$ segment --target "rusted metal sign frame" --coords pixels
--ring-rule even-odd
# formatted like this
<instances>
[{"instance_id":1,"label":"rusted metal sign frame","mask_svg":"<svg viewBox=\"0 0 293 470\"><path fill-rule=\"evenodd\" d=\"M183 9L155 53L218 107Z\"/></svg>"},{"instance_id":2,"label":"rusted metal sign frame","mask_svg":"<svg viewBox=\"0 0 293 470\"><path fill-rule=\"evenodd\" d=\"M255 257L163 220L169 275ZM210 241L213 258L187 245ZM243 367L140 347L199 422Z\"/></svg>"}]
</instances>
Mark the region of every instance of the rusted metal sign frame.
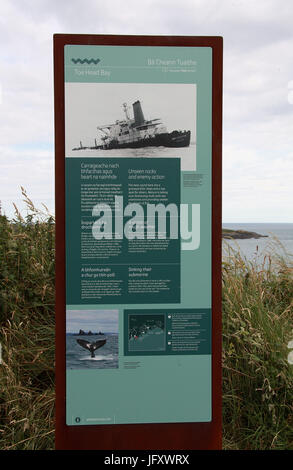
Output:
<instances>
[{"instance_id":1,"label":"rusted metal sign frame","mask_svg":"<svg viewBox=\"0 0 293 470\"><path fill-rule=\"evenodd\" d=\"M77 35L73 34L55 34L54 40L55 132L55 180L56 214L56 449L135 450L163 450L221 449L222 412L221 407L222 390L221 377L221 346L222 342L221 301L221 221L222 199L222 79L223 57L223 41L221 37L159 36ZM212 47L212 250L212 421L205 423L134 424L71 426L67 426L65 417L66 403L66 353L65 336L66 332L65 269L65 129L64 106L64 45L76 45L142 46L189 47Z\"/></svg>"}]
</instances>

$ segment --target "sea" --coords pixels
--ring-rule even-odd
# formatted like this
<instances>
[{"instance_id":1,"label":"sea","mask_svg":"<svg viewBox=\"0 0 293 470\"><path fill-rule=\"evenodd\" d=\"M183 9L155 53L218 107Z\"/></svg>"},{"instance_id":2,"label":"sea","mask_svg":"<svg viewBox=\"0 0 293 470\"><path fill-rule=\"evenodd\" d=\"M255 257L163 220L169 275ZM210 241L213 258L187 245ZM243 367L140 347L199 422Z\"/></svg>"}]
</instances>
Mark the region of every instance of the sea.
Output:
<instances>
[{"instance_id":1,"label":"sea","mask_svg":"<svg viewBox=\"0 0 293 470\"><path fill-rule=\"evenodd\" d=\"M71 334L66 334L66 369L109 369L118 368L118 333L106 333L103 335L82 335L82 336ZM91 342L97 342L95 341L106 339L106 344L95 351L95 357L91 359L91 355L90 351L82 347L77 343L76 339L82 339Z\"/></svg>"},{"instance_id":2,"label":"sea","mask_svg":"<svg viewBox=\"0 0 293 470\"><path fill-rule=\"evenodd\" d=\"M189 147L176 148L160 147L148 147L129 149L131 148L123 149L104 150L94 149L88 149L72 151L71 149L67 149L67 155L72 158L77 157L87 157L100 158L104 157L109 158L131 158L135 157L148 158L181 158L181 171L192 171L196 170L196 142L191 142Z\"/></svg>"},{"instance_id":3,"label":"sea","mask_svg":"<svg viewBox=\"0 0 293 470\"><path fill-rule=\"evenodd\" d=\"M251 239L242 239L232 240L224 239L222 244L223 246L223 255L227 254L227 247L231 247L240 251L242 256L246 258L249 261L255 261L261 263L265 255L273 252L292 262L293 258L293 223L223 223L223 228L255 232L261 235L267 235L267 238Z\"/></svg>"}]
</instances>

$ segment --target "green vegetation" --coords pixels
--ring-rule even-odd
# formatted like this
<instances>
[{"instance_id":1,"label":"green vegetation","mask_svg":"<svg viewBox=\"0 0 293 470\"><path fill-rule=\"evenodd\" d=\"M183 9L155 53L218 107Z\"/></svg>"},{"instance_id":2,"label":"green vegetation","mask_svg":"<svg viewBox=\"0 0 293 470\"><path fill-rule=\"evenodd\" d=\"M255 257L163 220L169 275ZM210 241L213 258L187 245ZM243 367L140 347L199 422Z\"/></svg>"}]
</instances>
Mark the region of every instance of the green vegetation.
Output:
<instances>
[{"instance_id":1,"label":"green vegetation","mask_svg":"<svg viewBox=\"0 0 293 470\"><path fill-rule=\"evenodd\" d=\"M238 249L227 246L223 260L223 361L223 425L224 447L228 449L293 449L293 366L287 362L288 351L287 345L293 336L293 270L285 260L276 254L259 256L254 262L248 262L241 256ZM275 253L272 246L270 252Z\"/></svg>"},{"instance_id":2,"label":"green vegetation","mask_svg":"<svg viewBox=\"0 0 293 470\"><path fill-rule=\"evenodd\" d=\"M223 260L223 423L224 449L293 449L293 366L287 362L287 342L293 339L293 319L292 310L293 288L293 273L288 263L276 255L265 256L262 265L248 262L241 257L238 250L230 248ZM0 367L0 449L54 449L54 221L47 211L42 212L36 209L23 190L23 195L28 207L28 215L24 218L16 209L16 219L10 223L4 216L0 217L0 340L2 344L3 361Z\"/></svg>"},{"instance_id":3,"label":"green vegetation","mask_svg":"<svg viewBox=\"0 0 293 470\"><path fill-rule=\"evenodd\" d=\"M54 222L47 212L41 213L23 193L27 203L28 215L24 218L16 210L16 220L11 224L3 215L0 219L0 338L2 345L3 362L0 366L0 449L52 449L54 445L53 429L54 425Z\"/></svg>"}]
</instances>

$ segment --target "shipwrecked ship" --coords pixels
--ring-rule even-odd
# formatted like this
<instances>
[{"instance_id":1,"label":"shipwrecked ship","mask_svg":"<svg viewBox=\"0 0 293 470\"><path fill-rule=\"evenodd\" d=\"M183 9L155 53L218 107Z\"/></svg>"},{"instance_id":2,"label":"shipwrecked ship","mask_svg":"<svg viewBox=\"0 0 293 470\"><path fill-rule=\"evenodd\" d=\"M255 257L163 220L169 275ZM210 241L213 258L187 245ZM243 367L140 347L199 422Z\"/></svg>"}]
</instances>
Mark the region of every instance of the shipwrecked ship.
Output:
<instances>
[{"instance_id":1,"label":"shipwrecked ship","mask_svg":"<svg viewBox=\"0 0 293 470\"><path fill-rule=\"evenodd\" d=\"M122 104L125 115L125 120L118 120L114 123L97 127L102 144L98 144L95 138L95 145L91 147L84 147L80 141L80 146L72 149L73 150L95 149L106 150L128 148L139 148L151 146L160 147L188 147L190 144L190 138L191 134L190 130L174 130L169 133L160 118L145 120L140 101L133 102L133 118L130 117L127 103Z\"/></svg>"}]
</instances>

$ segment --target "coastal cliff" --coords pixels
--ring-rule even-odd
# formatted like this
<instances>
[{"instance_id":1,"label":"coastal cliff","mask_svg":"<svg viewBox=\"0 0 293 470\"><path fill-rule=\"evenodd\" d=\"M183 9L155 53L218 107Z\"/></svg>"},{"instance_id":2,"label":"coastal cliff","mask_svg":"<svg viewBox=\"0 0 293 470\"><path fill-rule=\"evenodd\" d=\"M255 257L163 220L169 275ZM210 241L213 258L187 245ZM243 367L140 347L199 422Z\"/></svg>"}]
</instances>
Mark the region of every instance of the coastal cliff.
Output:
<instances>
[{"instance_id":1,"label":"coastal cliff","mask_svg":"<svg viewBox=\"0 0 293 470\"><path fill-rule=\"evenodd\" d=\"M242 230L235 230L222 228L222 238L227 239L257 239L265 237L268 237L268 235L262 235L255 232L253 232Z\"/></svg>"}]
</instances>

